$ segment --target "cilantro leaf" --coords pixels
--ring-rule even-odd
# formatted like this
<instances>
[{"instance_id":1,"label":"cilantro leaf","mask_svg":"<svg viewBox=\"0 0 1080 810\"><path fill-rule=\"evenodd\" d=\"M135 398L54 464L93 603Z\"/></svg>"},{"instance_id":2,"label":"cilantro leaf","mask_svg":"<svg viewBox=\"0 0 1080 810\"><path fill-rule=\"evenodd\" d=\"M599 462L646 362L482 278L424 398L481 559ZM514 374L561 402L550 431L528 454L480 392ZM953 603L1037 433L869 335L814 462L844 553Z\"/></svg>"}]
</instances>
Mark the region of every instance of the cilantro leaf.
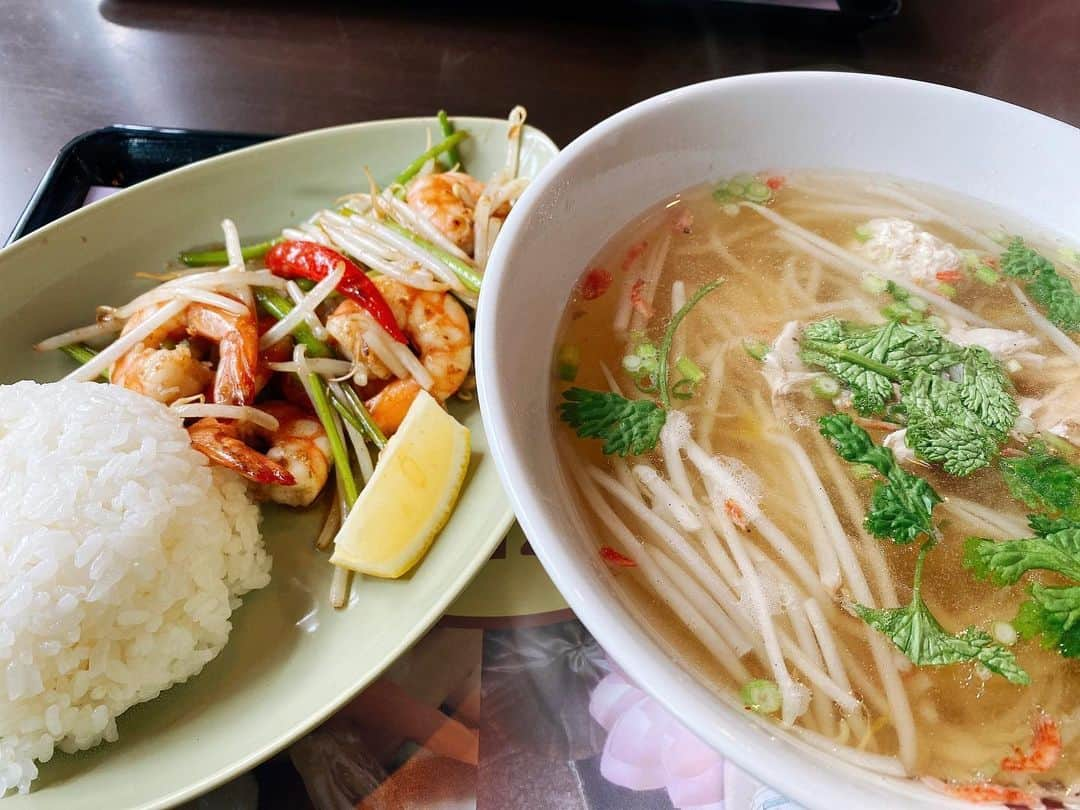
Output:
<instances>
[{"instance_id":1,"label":"cilantro leaf","mask_svg":"<svg viewBox=\"0 0 1080 810\"><path fill-rule=\"evenodd\" d=\"M942 499L928 482L902 468L888 448L875 445L866 431L854 423L850 416L843 414L831 414L819 418L820 431L833 445L841 457L850 462L870 465L884 477L885 481L875 487L864 525L869 532L880 538L889 538L900 544L908 544L921 535L933 536L932 509Z\"/></svg>"},{"instance_id":2,"label":"cilantro leaf","mask_svg":"<svg viewBox=\"0 0 1080 810\"><path fill-rule=\"evenodd\" d=\"M1025 572L1032 570L1048 570L1080 582L1080 528L1067 528L1043 536L999 542L971 536L965 543L964 565L971 570L976 577L988 579L998 585L1008 585L1016 583Z\"/></svg>"},{"instance_id":3,"label":"cilantro leaf","mask_svg":"<svg viewBox=\"0 0 1080 810\"><path fill-rule=\"evenodd\" d=\"M1013 624L1022 638L1031 639L1041 636L1041 643L1048 649L1056 648L1062 656L1069 658L1080 658L1080 587L1050 587L1035 583L1030 588L1031 599L1022 604Z\"/></svg>"},{"instance_id":4,"label":"cilantro leaf","mask_svg":"<svg viewBox=\"0 0 1080 810\"><path fill-rule=\"evenodd\" d=\"M1002 270L1006 275L1026 281L1025 290L1032 299L1044 309L1049 320L1066 331L1080 331L1080 296L1066 277L1058 273L1052 262L1025 244L1021 238L1015 237L1002 255L1000 261Z\"/></svg>"},{"instance_id":5,"label":"cilantro leaf","mask_svg":"<svg viewBox=\"0 0 1080 810\"><path fill-rule=\"evenodd\" d=\"M1033 249L1027 246L1022 238L1014 237L1000 257L1000 267L1003 273L1009 276L1023 280L1031 280L1047 272L1056 272L1053 263Z\"/></svg>"},{"instance_id":6,"label":"cilantro leaf","mask_svg":"<svg viewBox=\"0 0 1080 810\"><path fill-rule=\"evenodd\" d=\"M1080 522L1075 521L1067 518L1050 518L1043 515L1028 515L1028 524L1037 536L1044 537L1050 534L1067 529L1077 528L1080 529Z\"/></svg>"},{"instance_id":7,"label":"cilantro leaf","mask_svg":"<svg viewBox=\"0 0 1080 810\"><path fill-rule=\"evenodd\" d=\"M964 476L988 464L995 456L1019 415L1019 409L1009 392L1011 384L1001 367L983 347L969 347L962 350L959 363L950 370L950 376L920 372L902 385L901 394L908 416L906 440L916 455L927 461L941 463L949 474Z\"/></svg>"},{"instance_id":8,"label":"cilantro leaf","mask_svg":"<svg viewBox=\"0 0 1080 810\"><path fill-rule=\"evenodd\" d=\"M959 359L958 348L944 340L936 330L923 324L904 324L896 321L874 326L861 326L833 318L806 325L801 339L801 358L806 364L822 367L851 389L856 410L863 415L880 412L893 397L893 383L918 370L941 371L956 363Z\"/></svg>"},{"instance_id":9,"label":"cilantro leaf","mask_svg":"<svg viewBox=\"0 0 1080 810\"><path fill-rule=\"evenodd\" d=\"M1032 442L1028 445L1026 455L1016 458L1001 458L1000 463L1001 471L1012 495L1029 507L1074 521L1080 521L1080 468L1052 453L1043 442Z\"/></svg>"},{"instance_id":10,"label":"cilantro leaf","mask_svg":"<svg viewBox=\"0 0 1080 810\"><path fill-rule=\"evenodd\" d=\"M920 551L916 566L913 596L909 605L888 609L874 609L859 605L853 606L854 612L871 626L885 635L917 666L938 666L969 661L979 663L1015 684L1028 685L1031 677L1018 665L1014 654L1006 647L994 641L990 635L973 627L967 628L955 635L945 630L933 615L921 596L921 578L926 555L933 544L928 541Z\"/></svg>"},{"instance_id":11,"label":"cilantro leaf","mask_svg":"<svg viewBox=\"0 0 1080 810\"><path fill-rule=\"evenodd\" d=\"M656 446L660 432L666 420L666 411L650 400L630 400L616 393L594 391L573 386L563 393L564 402L560 404L560 418L574 429L579 437L603 439L604 443L603 450L604 454L636 455L648 452Z\"/></svg>"},{"instance_id":12,"label":"cilantro leaf","mask_svg":"<svg viewBox=\"0 0 1080 810\"><path fill-rule=\"evenodd\" d=\"M921 460L940 463L952 475L967 475L991 462L1020 413L1011 393L1011 382L997 361L982 346L960 347L945 339L935 328L926 324L906 324L895 321L868 327L830 319L807 325L801 341L801 358L808 364L821 367L851 389L856 410L863 415L886 411L894 397L894 383L900 383L900 404L893 407L893 418L901 412L907 421L906 443Z\"/></svg>"}]
</instances>

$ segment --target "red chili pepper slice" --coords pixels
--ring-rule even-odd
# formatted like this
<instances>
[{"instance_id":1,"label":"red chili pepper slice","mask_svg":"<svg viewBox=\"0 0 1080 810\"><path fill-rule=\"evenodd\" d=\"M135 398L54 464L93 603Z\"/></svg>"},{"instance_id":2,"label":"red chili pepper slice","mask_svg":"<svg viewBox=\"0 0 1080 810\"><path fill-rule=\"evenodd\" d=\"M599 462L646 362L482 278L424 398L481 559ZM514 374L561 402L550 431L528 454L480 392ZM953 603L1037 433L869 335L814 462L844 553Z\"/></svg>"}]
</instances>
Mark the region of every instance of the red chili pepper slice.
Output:
<instances>
[{"instance_id":1,"label":"red chili pepper slice","mask_svg":"<svg viewBox=\"0 0 1080 810\"><path fill-rule=\"evenodd\" d=\"M608 272L600 268L595 268L588 271L579 283L579 291L583 298L587 300L594 300L604 294L610 286L613 280L612 275Z\"/></svg>"},{"instance_id":2,"label":"red chili pepper slice","mask_svg":"<svg viewBox=\"0 0 1080 810\"><path fill-rule=\"evenodd\" d=\"M609 546L603 546L599 549L601 558L610 565L621 567L636 567L637 563L632 559L622 554Z\"/></svg>"},{"instance_id":3,"label":"red chili pepper slice","mask_svg":"<svg viewBox=\"0 0 1080 810\"><path fill-rule=\"evenodd\" d=\"M780 190L785 185L785 178L781 176L771 176L766 179L765 183L771 190L776 191Z\"/></svg>"},{"instance_id":4,"label":"red chili pepper slice","mask_svg":"<svg viewBox=\"0 0 1080 810\"><path fill-rule=\"evenodd\" d=\"M951 268L939 271L935 274L937 281L948 283L962 281L963 275L959 268Z\"/></svg>"},{"instance_id":5,"label":"red chili pepper slice","mask_svg":"<svg viewBox=\"0 0 1080 810\"><path fill-rule=\"evenodd\" d=\"M300 241L284 241L274 246L265 256L265 264L274 274L284 278L303 277L317 282L323 279L339 262L345 265L345 274L337 286L338 291L364 308L383 329L399 343L407 344L407 338L398 325L390 307L376 286L354 262L332 249L314 242Z\"/></svg>"}]
</instances>

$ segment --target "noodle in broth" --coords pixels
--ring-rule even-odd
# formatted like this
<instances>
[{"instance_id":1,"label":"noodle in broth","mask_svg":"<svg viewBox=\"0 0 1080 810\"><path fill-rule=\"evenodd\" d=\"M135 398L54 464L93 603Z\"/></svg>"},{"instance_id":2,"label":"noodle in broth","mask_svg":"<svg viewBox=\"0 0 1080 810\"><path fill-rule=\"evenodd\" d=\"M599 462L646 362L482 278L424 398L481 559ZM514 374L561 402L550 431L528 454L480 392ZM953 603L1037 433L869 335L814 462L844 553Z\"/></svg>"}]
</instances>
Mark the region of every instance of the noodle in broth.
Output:
<instances>
[{"instance_id":1,"label":"noodle in broth","mask_svg":"<svg viewBox=\"0 0 1080 810\"><path fill-rule=\"evenodd\" d=\"M611 241L590 265L568 304L559 338L556 397L572 386L656 400L655 378L646 374L673 314L704 284L723 277L723 284L691 308L672 338L671 379L702 377L678 388L656 447L636 455L604 455L601 444L560 424L560 454L606 558L620 594L678 660L731 700L756 678L776 684L782 704L770 717L818 747L844 746L844 757L880 772L968 783L989 780L1061 796L1080 781L1080 684L1078 663L1032 640L1016 640L1012 621L1032 582L1069 584L1053 573L1033 572L1005 587L975 577L964 565L964 540L972 536L1001 540L1031 536L1025 507L1008 489L996 460L964 477L905 454L902 434L888 439L903 467L926 479L945 500L932 511L940 536L925 565L920 595L950 634L972 626L1007 644L1031 680L1020 686L972 662L915 667L888 638L851 612L852 603L891 608L909 603L919 543L903 545L868 534L863 524L877 479L843 460L817 429L820 415L849 412L877 444L903 427L903 416L856 416L846 391L821 369L798 363L799 337L806 324L828 318L878 325L889 317L930 322L951 340L979 345L1013 332L1011 344L987 346L1007 370L1021 414L1003 452L1018 455L1032 435L1069 442L1080 389L1080 349L996 269L1006 219L999 211L931 189L867 175L820 172L770 178L769 191L754 198L766 177L754 178L753 195L694 188L657 206ZM1031 742L1033 721L1044 714L1055 721L1064 750L1040 773L1001 772L1002 758ZM890 253L888 238L917 235L914 254ZM960 255L960 265L921 277L916 266L945 262ZM1059 257L1057 244L1021 233L1046 256ZM1073 271L1067 256L1056 264L1064 276Z\"/></svg>"}]
</instances>

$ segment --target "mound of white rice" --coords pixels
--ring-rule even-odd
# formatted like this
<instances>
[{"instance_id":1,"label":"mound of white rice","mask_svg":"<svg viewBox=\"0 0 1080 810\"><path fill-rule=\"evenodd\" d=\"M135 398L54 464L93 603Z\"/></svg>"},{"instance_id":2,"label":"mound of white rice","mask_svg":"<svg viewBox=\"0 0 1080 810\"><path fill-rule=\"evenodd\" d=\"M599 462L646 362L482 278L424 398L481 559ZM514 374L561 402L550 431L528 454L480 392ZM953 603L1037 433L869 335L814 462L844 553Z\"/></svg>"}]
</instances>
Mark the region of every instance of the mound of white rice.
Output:
<instances>
[{"instance_id":1,"label":"mound of white rice","mask_svg":"<svg viewBox=\"0 0 1080 810\"><path fill-rule=\"evenodd\" d=\"M231 628L230 617L242 593L268 584L270 563L260 541L258 508L248 499L243 481L231 473L210 468L204 456L192 449L179 419L160 403L118 387L91 383L21 384L0 387L0 795L12 788L24 792L57 747L68 753L117 739L116 716L197 673L224 648Z\"/></svg>"}]
</instances>

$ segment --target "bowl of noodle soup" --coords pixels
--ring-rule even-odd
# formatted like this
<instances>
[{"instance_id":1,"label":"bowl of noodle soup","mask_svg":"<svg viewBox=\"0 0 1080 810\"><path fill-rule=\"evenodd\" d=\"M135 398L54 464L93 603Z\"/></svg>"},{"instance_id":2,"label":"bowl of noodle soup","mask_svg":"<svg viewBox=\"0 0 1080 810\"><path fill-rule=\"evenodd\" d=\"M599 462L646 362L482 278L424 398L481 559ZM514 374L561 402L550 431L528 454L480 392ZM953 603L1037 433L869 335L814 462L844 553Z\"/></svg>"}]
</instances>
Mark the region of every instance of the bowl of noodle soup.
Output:
<instances>
[{"instance_id":1,"label":"bowl of noodle soup","mask_svg":"<svg viewBox=\"0 0 1080 810\"><path fill-rule=\"evenodd\" d=\"M1020 552L1071 541L1074 480L1073 390L1080 390L1078 333L1064 311L1080 300L1075 247L1080 241L1080 132L1063 123L996 100L935 85L868 75L804 72L733 77L680 89L632 106L577 138L536 180L502 230L477 311L477 364L480 399L494 455L519 520L549 574L591 632L623 669L707 743L805 807L938 807L1068 800L1080 784L1080 691L1066 631L1031 618L1042 596L1074 586L1066 568L1034 561L1003 574L996 552L1010 540ZM1056 500L1023 475L1061 472Z\"/></svg>"}]
</instances>

